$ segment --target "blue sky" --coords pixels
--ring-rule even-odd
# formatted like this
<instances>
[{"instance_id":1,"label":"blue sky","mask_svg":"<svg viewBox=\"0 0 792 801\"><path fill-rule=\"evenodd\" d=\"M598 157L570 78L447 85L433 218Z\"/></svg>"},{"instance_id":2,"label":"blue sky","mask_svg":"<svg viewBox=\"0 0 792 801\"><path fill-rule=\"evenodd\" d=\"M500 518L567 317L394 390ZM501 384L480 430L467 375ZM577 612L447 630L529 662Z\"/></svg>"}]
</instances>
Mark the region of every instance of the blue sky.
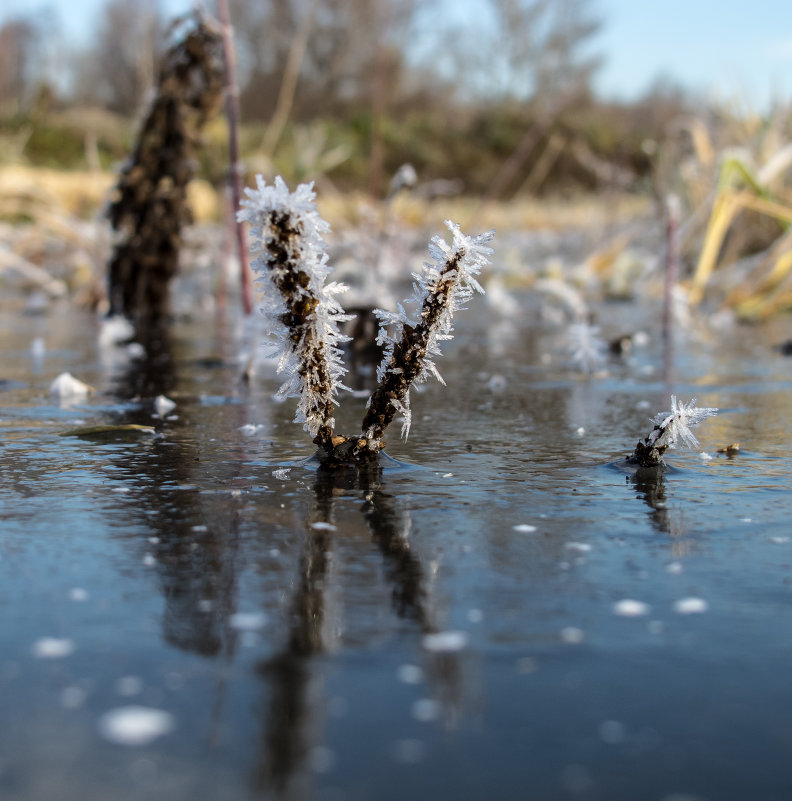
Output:
<instances>
[{"instance_id":1,"label":"blue sky","mask_svg":"<svg viewBox=\"0 0 792 801\"><path fill-rule=\"evenodd\" d=\"M663 76L705 95L727 100L738 100L745 108L762 109L774 98L792 100L792 0L592 0L594 8L604 23L595 48L604 55L604 63L594 83L600 94L608 98L632 99L644 92L658 76ZM70 37L77 41L86 39L102 0L1 0L0 22L6 17L47 9L53 11ZM163 6L170 12L178 13L192 7L192 0L164 0ZM455 0L455 12L461 16L465 5L481 0Z\"/></svg>"}]
</instances>

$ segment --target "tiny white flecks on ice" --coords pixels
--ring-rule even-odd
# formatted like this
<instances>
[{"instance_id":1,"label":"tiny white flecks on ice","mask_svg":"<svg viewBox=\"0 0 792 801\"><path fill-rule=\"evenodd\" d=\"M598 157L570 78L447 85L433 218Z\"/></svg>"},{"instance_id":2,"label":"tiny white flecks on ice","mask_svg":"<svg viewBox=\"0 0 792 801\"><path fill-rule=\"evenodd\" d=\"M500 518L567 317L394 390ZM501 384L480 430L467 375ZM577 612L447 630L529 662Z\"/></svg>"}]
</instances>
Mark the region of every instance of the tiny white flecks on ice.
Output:
<instances>
[{"instance_id":1,"label":"tiny white flecks on ice","mask_svg":"<svg viewBox=\"0 0 792 801\"><path fill-rule=\"evenodd\" d=\"M623 599L613 604L613 613L619 616L630 617L636 617L645 615L649 613L652 608L646 603L638 600L630 599Z\"/></svg>"},{"instance_id":2,"label":"tiny white flecks on ice","mask_svg":"<svg viewBox=\"0 0 792 801\"><path fill-rule=\"evenodd\" d=\"M450 631L438 632L425 635L422 640L423 647L427 650L433 652L449 652L460 651L467 645L468 637L465 631L448 630Z\"/></svg>"},{"instance_id":3,"label":"tiny white flecks on ice","mask_svg":"<svg viewBox=\"0 0 792 801\"><path fill-rule=\"evenodd\" d=\"M702 598L694 597L681 598L674 603L674 611L680 614L698 614L706 612L709 607L708 602Z\"/></svg>"},{"instance_id":4,"label":"tiny white flecks on ice","mask_svg":"<svg viewBox=\"0 0 792 801\"><path fill-rule=\"evenodd\" d=\"M146 745L155 739L171 732L175 727L175 719L171 714L163 710L142 706L131 705L113 709L104 714L99 720L98 724L100 733L107 739L118 744L128 746L141 746Z\"/></svg>"},{"instance_id":5,"label":"tiny white flecks on ice","mask_svg":"<svg viewBox=\"0 0 792 801\"><path fill-rule=\"evenodd\" d=\"M35 658L52 659L63 658L71 655L75 649L74 641L65 638L43 637L36 641L32 647L32 653Z\"/></svg>"}]
</instances>

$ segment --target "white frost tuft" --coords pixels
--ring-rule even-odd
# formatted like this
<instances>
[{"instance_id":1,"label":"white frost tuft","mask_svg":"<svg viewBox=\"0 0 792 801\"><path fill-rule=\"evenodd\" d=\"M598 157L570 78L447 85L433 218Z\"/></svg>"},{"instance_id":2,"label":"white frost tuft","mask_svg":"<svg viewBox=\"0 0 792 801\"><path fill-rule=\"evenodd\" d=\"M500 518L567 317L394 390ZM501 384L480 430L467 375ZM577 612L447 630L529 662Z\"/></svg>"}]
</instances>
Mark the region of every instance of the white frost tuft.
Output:
<instances>
[{"instance_id":1,"label":"white frost tuft","mask_svg":"<svg viewBox=\"0 0 792 801\"><path fill-rule=\"evenodd\" d=\"M405 327L414 329L422 323L429 303L440 304L441 310L428 333L425 350L421 357L421 368L414 383L423 383L431 376L445 384L433 360L441 354L440 342L452 339L454 313L465 308L468 300L476 293L485 294L477 279L483 267L489 264L493 249L487 245L494 237L494 230L472 237L462 233L459 225L447 219L445 223L453 237L450 244L437 235L432 238L429 245L429 252L434 262L425 262L421 274L413 273L413 296L404 302L418 306L414 317L408 314L401 303L397 304L397 310L393 312L375 308L375 313L381 322L376 344L383 346L383 357L377 371L377 380L381 383L388 372L396 373L402 368L393 362L394 349L401 340ZM411 423L411 415L408 390L403 399L393 399L392 404L403 417L402 436L407 439Z\"/></svg>"},{"instance_id":2,"label":"white frost tuft","mask_svg":"<svg viewBox=\"0 0 792 801\"><path fill-rule=\"evenodd\" d=\"M657 414L652 421L657 428L649 434L649 443L659 448L664 446L674 448L679 441L691 448L696 448L700 445L690 428L717 414L718 408L701 408L695 406L696 398L692 399L688 404L678 401L676 395L671 395L671 411Z\"/></svg>"},{"instance_id":3,"label":"white frost tuft","mask_svg":"<svg viewBox=\"0 0 792 801\"><path fill-rule=\"evenodd\" d=\"M324 283L330 273L323 234L330 230L329 224L321 218L316 208L312 183L299 185L292 193L279 175L270 186L258 175L256 189L245 188L246 198L237 216L251 225L251 265L264 292L263 311L272 323L271 333L277 342L271 355L278 356L278 371L288 375L278 393L278 398L295 397L300 398L295 422L303 422L305 430L314 436L323 425L333 426L333 420L327 413L340 389L347 389L340 381L345 372L338 345L347 339L339 333L338 323L349 319L334 296L346 290L343 284ZM290 328L285 321L289 311L287 303L301 302L308 308L303 326Z\"/></svg>"}]
</instances>

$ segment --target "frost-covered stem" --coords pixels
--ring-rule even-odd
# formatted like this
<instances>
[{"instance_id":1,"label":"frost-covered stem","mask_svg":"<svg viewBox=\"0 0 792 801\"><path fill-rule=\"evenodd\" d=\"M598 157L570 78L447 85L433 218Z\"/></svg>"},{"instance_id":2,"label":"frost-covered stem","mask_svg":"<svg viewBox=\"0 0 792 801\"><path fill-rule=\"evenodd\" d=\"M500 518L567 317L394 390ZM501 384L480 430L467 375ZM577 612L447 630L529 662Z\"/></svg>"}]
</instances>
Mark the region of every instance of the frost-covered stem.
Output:
<instances>
[{"instance_id":1,"label":"frost-covered stem","mask_svg":"<svg viewBox=\"0 0 792 801\"><path fill-rule=\"evenodd\" d=\"M280 397L299 397L299 402L295 422L301 422L320 447L326 449L332 447L334 421L332 416L338 390L345 389L340 380L345 372L338 344L346 339L339 332L338 323L349 319L333 296L347 287L334 283L324 284L329 271L323 235L330 227L317 213L312 184L300 184L292 194L279 176L271 186L257 175L257 189L246 188L238 218L250 222L252 267L261 280L265 314L274 324L269 332L279 343L274 353L279 356L278 372L286 372L287 378L278 393Z\"/></svg>"},{"instance_id":2,"label":"frost-covered stem","mask_svg":"<svg viewBox=\"0 0 792 801\"><path fill-rule=\"evenodd\" d=\"M228 121L230 174L229 179L233 209L239 209L242 193L242 167L239 156L238 131L239 115L239 90L236 78L236 66L233 33L228 10L228 0L218 0L218 10L223 32L223 45L225 60L225 72L226 112ZM240 268L243 309L246 316L252 314L253 307L251 274L246 244L245 225L243 221L235 220L236 248L240 263Z\"/></svg>"},{"instance_id":3,"label":"frost-covered stem","mask_svg":"<svg viewBox=\"0 0 792 801\"><path fill-rule=\"evenodd\" d=\"M275 235L269 244L271 280L283 298L286 309L280 316L279 321L288 329L288 339L294 349L299 352L299 362L296 369L304 392L312 396L316 415L322 422L319 426L314 441L321 446L326 446L333 437L333 383L328 366L325 344L318 335L315 323L316 312L320 302L320 298L304 292L309 287L311 276L301 268L299 239L301 234L298 228L293 226L289 213L271 211L269 222Z\"/></svg>"},{"instance_id":4,"label":"frost-covered stem","mask_svg":"<svg viewBox=\"0 0 792 801\"><path fill-rule=\"evenodd\" d=\"M657 467L663 465L663 456L668 448L675 448L680 440L689 447L698 447L699 443L691 429L707 418L716 415L718 411L716 408L701 408L695 406L696 398L687 404L678 401L675 395L671 395L671 411L657 414L652 420L654 428L643 441L639 441L629 461L637 464L641 467Z\"/></svg>"},{"instance_id":5,"label":"frost-covered stem","mask_svg":"<svg viewBox=\"0 0 792 801\"><path fill-rule=\"evenodd\" d=\"M371 397L367 411L362 423L362 429L369 438L379 440L399 409L404 403L410 387L423 370L431 336L435 332L444 312L452 302L457 276L457 270L463 254L457 250L445 262L438 281L433 289L424 299L417 325L404 324L401 338L394 346L386 371Z\"/></svg>"}]
</instances>

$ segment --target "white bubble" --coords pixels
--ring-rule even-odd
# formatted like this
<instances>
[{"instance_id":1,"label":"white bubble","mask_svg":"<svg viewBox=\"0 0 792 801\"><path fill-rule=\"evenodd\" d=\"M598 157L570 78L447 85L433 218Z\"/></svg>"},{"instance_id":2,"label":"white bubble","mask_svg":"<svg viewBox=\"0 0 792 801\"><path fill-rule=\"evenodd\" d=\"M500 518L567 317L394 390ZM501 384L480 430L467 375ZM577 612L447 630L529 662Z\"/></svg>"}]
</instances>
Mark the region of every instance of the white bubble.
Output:
<instances>
[{"instance_id":1,"label":"white bubble","mask_svg":"<svg viewBox=\"0 0 792 801\"><path fill-rule=\"evenodd\" d=\"M410 664L400 665L398 669L398 674L399 680L406 684L417 684L423 681L424 677L424 671L418 666Z\"/></svg>"},{"instance_id":2,"label":"white bubble","mask_svg":"<svg viewBox=\"0 0 792 801\"><path fill-rule=\"evenodd\" d=\"M706 612L709 607L708 602L702 598L694 597L688 597L677 600L674 604L674 611L680 614L698 614Z\"/></svg>"},{"instance_id":3,"label":"white bubble","mask_svg":"<svg viewBox=\"0 0 792 801\"><path fill-rule=\"evenodd\" d=\"M636 617L648 614L651 608L649 605L644 602L632 599L623 599L613 604L613 611L616 615L628 617Z\"/></svg>"},{"instance_id":4,"label":"white bubble","mask_svg":"<svg viewBox=\"0 0 792 801\"><path fill-rule=\"evenodd\" d=\"M569 542L565 544L566 549L574 551L581 553L589 553L592 549L592 545L585 543L573 542Z\"/></svg>"},{"instance_id":5,"label":"white bubble","mask_svg":"<svg viewBox=\"0 0 792 801\"><path fill-rule=\"evenodd\" d=\"M230 625L235 629L241 631L254 631L264 627L268 621L266 614L259 612L238 612L230 616Z\"/></svg>"},{"instance_id":6,"label":"white bubble","mask_svg":"<svg viewBox=\"0 0 792 801\"><path fill-rule=\"evenodd\" d=\"M281 469L277 469L272 471L272 475L276 478L280 480L285 480L289 478L290 470L292 468L285 468Z\"/></svg>"},{"instance_id":7,"label":"white bubble","mask_svg":"<svg viewBox=\"0 0 792 801\"><path fill-rule=\"evenodd\" d=\"M468 640L468 636L465 631L451 631L439 632L425 635L422 640L423 647L427 650L433 652L452 652L462 650L467 644Z\"/></svg>"},{"instance_id":8,"label":"white bubble","mask_svg":"<svg viewBox=\"0 0 792 801\"><path fill-rule=\"evenodd\" d=\"M52 659L63 658L71 655L75 651L75 646L72 640L64 638L44 637L36 641L32 647L32 653L35 658Z\"/></svg>"},{"instance_id":9,"label":"white bubble","mask_svg":"<svg viewBox=\"0 0 792 801\"><path fill-rule=\"evenodd\" d=\"M436 720L440 714L440 705L436 700L426 698L415 701L412 705L411 709L413 717L420 722L430 722Z\"/></svg>"},{"instance_id":10,"label":"white bubble","mask_svg":"<svg viewBox=\"0 0 792 801\"><path fill-rule=\"evenodd\" d=\"M76 602L83 602L87 601L88 597L88 592L84 589L79 587L75 587L70 589L68 595L70 600Z\"/></svg>"},{"instance_id":11,"label":"white bubble","mask_svg":"<svg viewBox=\"0 0 792 801\"><path fill-rule=\"evenodd\" d=\"M560 638L564 643L571 644L580 644L584 639L584 633L582 629L573 626L569 626L562 629L559 634Z\"/></svg>"},{"instance_id":12,"label":"white bubble","mask_svg":"<svg viewBox=\"0 0 792 801\"><path fill-rule=\"evenodd\" d=\"M682 563L676 561L668 564L665 569L668 573L673 574L679 574L683 572L684 568Z\"/></svg>"},{"instance_id":13,"label":"white bubble","mask_svg":"<svg viewBox=\"0 0 792 801\"><path fill-rule=\"evenodd\" d=\"M338 530L336 526L330 523L321 521L313 522L310 527L315 530L322 530L333 531Z\"/></svg>"},{"instance_id":14,"label":"white bubble","mask_svg":"<svg viewBox=\"0 0 792 801\"><path fill-rule=\"evenodd\" d=\"M534 526L529 524L519 524L514 526L513 525L513 530L523 533L531 533L536 531L538 529Z\"/></svg>"},{"instance_id":15,"label":"white bubble","mask_svg":"<svg viewBox=\"0 0 792 801\"><path fill-rule=\"evenodd\" d=\"M107 739L118 744L128 746L137 746L146 745L159 737L171 732L175 726L175 718L169 713L162 710L141 706L126 706L113 709L104 714L98 721L99 732Z\"/></svg>"}]
</instances>

